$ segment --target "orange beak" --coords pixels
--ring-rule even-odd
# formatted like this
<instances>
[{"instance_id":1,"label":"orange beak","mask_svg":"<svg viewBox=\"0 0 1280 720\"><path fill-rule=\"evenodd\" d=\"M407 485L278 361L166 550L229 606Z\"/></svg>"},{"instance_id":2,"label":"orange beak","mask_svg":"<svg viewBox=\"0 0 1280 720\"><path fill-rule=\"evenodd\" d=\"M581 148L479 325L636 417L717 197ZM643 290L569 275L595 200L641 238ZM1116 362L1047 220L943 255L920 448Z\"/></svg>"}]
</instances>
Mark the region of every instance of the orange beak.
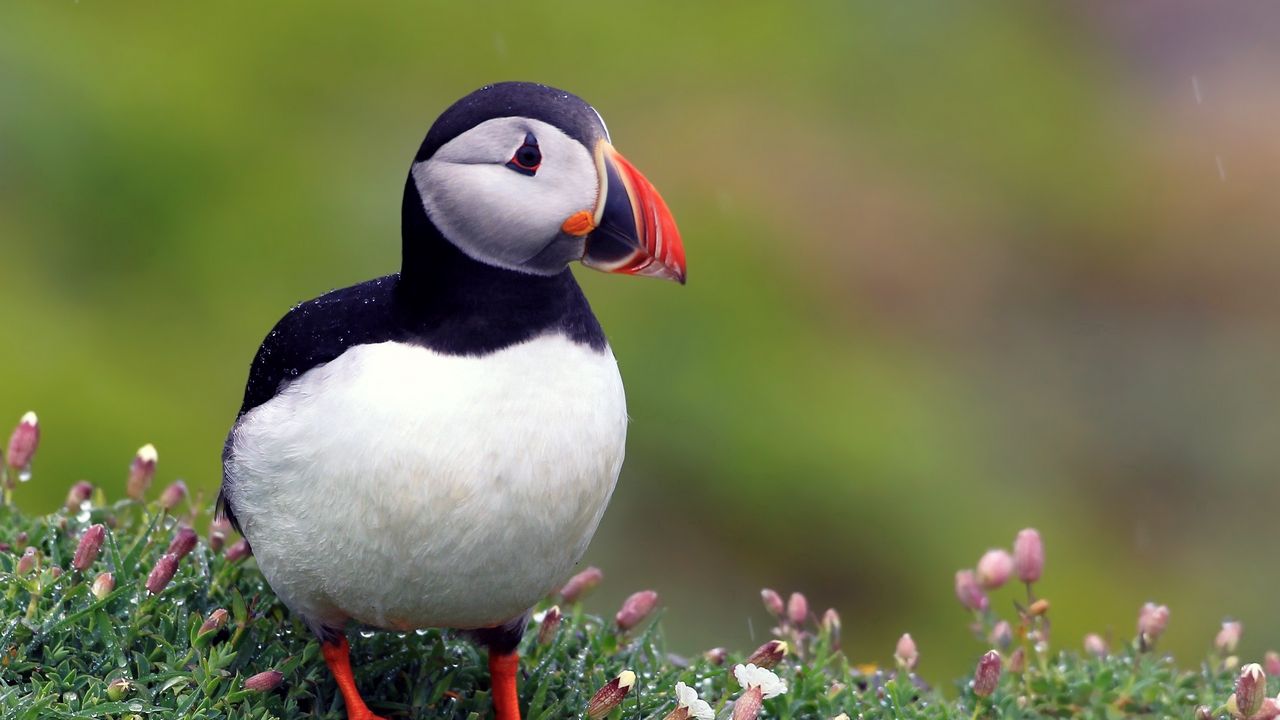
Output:
<instances>
[{"instance_id":1,"label":"orange beak","mask_svg":"<svg viewBox=\"0 0 1280 720\"><path fill-rule=\"evenodd\" d=\"M569 217L563 230L572 234L586 236L583 264L601 271L669 279L684 284L686 279L685 253L675 221L662 197L647 179L606 141L600 140L595 153L601 185L597 206L590 216L584 211Z\"/></svg>"}]
</instances>

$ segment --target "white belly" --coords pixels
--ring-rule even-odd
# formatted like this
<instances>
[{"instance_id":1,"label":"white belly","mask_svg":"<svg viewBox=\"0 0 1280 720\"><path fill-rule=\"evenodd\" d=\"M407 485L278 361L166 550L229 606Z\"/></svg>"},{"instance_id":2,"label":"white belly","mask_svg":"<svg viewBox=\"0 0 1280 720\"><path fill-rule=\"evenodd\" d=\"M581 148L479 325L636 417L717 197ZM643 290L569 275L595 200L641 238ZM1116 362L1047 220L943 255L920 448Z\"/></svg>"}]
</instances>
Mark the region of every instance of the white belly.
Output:
<instances>
[{"instance_id":1,"label":"white belly","mask_svg":"<svg viewBox=\"0 0 1280 720\"><path fill-rule=\"evenodd\" d=\"M309 370L268 402L245 414L234 433L229 497L266 579L288 607L313 619L337 626L349 617L374 626L402 629L433 626L471 628L491 626L520 614L564 580L584 552L604 512L623 461L627 417L622 383L611 351L596 351L557 335L545 335L481 358L443 355L422 347L392 343L356 346L328 364Z\"/></svg>"}]
</instances>

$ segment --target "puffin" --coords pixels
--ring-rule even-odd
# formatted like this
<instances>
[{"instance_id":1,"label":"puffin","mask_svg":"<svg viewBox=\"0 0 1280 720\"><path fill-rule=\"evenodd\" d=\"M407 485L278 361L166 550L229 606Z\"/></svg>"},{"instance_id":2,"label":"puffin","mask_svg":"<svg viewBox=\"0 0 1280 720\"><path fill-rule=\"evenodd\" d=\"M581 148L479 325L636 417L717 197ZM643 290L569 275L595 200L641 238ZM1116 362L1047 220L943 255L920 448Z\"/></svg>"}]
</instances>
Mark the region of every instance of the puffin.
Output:
<instances>
[{"instance_id":1,"label":"puffin","mask_svg":"<svg viewBox=\"0 0 1280 720\"><path fill-rule=\"evenodd\" d=\"M314 633L343 698L349 720L377 720L355 686L344 628L349 624L395 631L436 627L463 630L487 649L496 719L519 720L517 649L533 606L562 583L583 556L611 497L623 462L628 419L619 368L603 332L569 266L575 262L609 273L686 281L685 251L671 211L650 181L614 148L604 121L593 107L573 94L538 83L502 82L481 88L452 104L432 124L411 163L401 206L402 262L399 272L321 295L295 306L271 329L253 359L241 407L225 442L218 509L247 540L263 576L286 607Z\"/></svg>"}]
</instances>

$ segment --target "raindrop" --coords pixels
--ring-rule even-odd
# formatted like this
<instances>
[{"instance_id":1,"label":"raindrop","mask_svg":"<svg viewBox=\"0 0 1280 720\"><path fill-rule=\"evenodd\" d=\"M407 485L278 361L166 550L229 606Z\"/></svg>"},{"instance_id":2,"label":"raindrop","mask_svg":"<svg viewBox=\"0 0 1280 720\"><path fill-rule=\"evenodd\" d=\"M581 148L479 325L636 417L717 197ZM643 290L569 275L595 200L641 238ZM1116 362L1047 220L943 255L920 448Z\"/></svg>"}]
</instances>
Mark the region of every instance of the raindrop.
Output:
<instances>
[{"instance_id":1,"label":"raindrop","mask_svg":"<svg viewBox=\"0 0 1280 720\"><path fill-rule=\"evenodd\" d=\"M133 702L128 705L128 709L132 712L138 712L142 711L143 707L142 703L138 702Z\"/></svg>"},{"instance_id":2,"label":"raindrop","mask_svg":"<svg viewBox=\"0 0 1280 720\"><path fill-rule=\"evenodd\" d=\"M415 630L415 634L419 636L426 636L429 631L423 628Z\"/></svg>"},{"instance_id":3,"label":"raindrop","mask_svg":"<svg viewBox=\"0 0 1280 720\"><path fill-rule=\"evenodd\" d=\"M373 638L375 636L375 632L371 630L361 630L359 633L360 637L367 639Z\"/></svg>"},{"instance_id":4,"label":"raindrop","mask_svg":"<svg viewBox=\"0 0 1280 720\"><path fill-rule=\"evenodd\" d=\"M1226 176L1224 164L1221 155L1215 155L1215 161L1219 176L1221 181L1225 182Z\"/></svg>"},{"instance_id":5,"label":"raindrop","mask_svg":"<svg viewBox=\"0 0 1280 720\"><path fill-rule=\"evenodd\" d=\"M1197 105L1202 104L1202 96L1197 74L1194 74L1190 76L1194 99Z\"/></svg>"},{"instance_id":6,"label":"raindrop","mask_svg":"<svg viewBox=\"0 0 1280 720\"><path fill-rule=\"evenodd\" d=\"M30 466L26 466L19 471L18 477L19 481L23 482L27 482L31 480L32 476Z\"/></svg>"}]
</instances>

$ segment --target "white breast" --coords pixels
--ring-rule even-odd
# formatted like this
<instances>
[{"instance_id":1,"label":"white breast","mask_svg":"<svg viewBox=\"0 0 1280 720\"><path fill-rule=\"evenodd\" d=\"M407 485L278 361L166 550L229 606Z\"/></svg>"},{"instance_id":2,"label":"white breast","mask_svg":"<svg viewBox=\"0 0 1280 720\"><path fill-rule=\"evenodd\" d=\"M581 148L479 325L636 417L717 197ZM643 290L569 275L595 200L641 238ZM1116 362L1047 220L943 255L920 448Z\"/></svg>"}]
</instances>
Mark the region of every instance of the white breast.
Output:
<instances>
[{"instance_id":1,"label":"white breast","mask_svg":"<svg viewBox=\"0 0 1280 720\"><path fill-rule=\"evenodd\" d=\"M520 614L561 582L584 553L611 495L624 455L626 415L622 383L611 351L596 351L559 335L545 335L481 358L444 355L422 347L389 342L352 348L332 362L308 371L268 402L244 415L234 434L229 487L231 501L265 577L289 607L313 619L336 625L349 618L380 627L488 627Z\"/></svg>"}]
</instances>

